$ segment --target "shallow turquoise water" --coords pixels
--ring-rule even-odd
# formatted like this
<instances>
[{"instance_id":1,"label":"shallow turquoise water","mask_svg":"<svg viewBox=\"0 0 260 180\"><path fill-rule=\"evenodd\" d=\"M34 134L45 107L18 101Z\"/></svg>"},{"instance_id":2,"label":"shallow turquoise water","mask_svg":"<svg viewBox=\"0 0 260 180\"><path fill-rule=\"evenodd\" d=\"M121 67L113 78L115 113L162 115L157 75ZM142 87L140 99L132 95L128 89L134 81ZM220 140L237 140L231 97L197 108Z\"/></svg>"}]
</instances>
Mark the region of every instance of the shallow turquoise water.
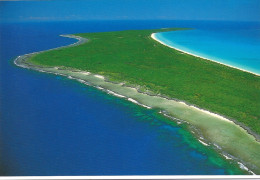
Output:
<instances>
[{"instance_id":1,"label":"shallow turquoise water","mask_svg":"<svg viewBox=\"0 0 260 180\"><path fill-rule=\"evenodd\" d=\"M252 27L244 26L234 28L225 28L225 27L213 29L214 28L207 29L203 29L197 28L192 30L157 33L156 36L158 39L169 45L179 49L199 56L242 69L259 74L260 74L260 27L259 23L255 23L255 26Z\"/></svg>"}]
</instances>

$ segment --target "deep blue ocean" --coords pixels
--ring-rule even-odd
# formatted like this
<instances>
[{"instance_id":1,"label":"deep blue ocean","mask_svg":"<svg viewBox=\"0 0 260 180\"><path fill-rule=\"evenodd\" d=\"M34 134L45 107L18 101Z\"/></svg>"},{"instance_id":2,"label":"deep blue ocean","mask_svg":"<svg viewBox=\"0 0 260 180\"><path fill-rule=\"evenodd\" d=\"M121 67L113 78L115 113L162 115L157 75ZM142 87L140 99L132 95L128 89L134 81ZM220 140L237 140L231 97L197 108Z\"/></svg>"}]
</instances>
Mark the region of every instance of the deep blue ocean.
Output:
<instances>
[{"instance_id":1,"label":"deep blue ocean","mask_svg":"<svg viewBox=\"0 0 260 180\"><path fill-rule=\"evenodd\" d=\"M179 31L159 33L156 37L168 45L192 54L216 61L222 63L248 71L258 74L260 74L260 23L252 22L250 23L241 23L245 26L238 26L236 29L232 26L224 26L220 28L215 29L211 27L206 28L204 27L202 28L198 27L195 29L184 31Z\"/></svg>"},{"instance_id":2,"label":"deep blue ocean","mask_svg":"<svg viewBox=\"0 0 260 180\"><path fill-rule=\"evenodd\" d=\"M169 124L169 121L154 110L149 110L82 84L64 77L37 72L17 67L12 63L16 56L69 44L75 42L75 40L58 36L62 34L137 29L146 29L172 27L219 28L225 26L242 27L246 24L225 22L159 21L87 21L85 22L54 22L0 23L0 165L0 175L182 175L225 174L242 173L233 163L225 160L220 155L210 148L202 145L187 131L185 125L179 126L174 123Z\"/></svg>"}]
</instances>

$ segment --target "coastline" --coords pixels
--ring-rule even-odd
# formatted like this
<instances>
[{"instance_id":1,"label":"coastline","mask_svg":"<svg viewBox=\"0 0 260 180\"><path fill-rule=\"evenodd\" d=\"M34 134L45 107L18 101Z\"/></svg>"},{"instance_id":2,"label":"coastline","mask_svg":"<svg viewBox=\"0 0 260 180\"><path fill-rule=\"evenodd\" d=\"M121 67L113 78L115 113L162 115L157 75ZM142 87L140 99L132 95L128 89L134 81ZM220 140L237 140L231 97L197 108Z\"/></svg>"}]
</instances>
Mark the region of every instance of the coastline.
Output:
<instances>
[{"instance_id":1,"label":"coastline","mask_svg":"<svg viewBox=\"0 0 260 180\"><path fill-rule=\"evenodd\" d=\"M260 74L256 73L243 69L227 64L223 63L210 59L200 56L185 51L175 47L167 44L157 38L156 37L156 33L152 33L151 36L151 38L163 45L176 50L183 53L196 57L206 60L210 61L226 66L242 71L258 76L260 76Z\"/></svg>"},{"instance_id":2,"label":"coastline","mask_svg":"<svg viewBox=\"0 0 260 180\"><path fill-rule=\"evenodd\" d=\"M232 121L220 115L211 112L206 110L201 109L192 105L190 105L182 101L177 102L176 100L171 99L163 97L156 96L152 96L139 91L138 88L128 87L121 83L119 84L107 81L107 79L101 75L95 74L94 75L89 72L85 72L77 70L74 70L62 67L44 67L33 64L26 62L32 55L37 54L45 51L39 51L41 52L36 52L17 57L14 62L18 66L35 70L43 72L52 73L60 75L66 76L71 79L75 79L85 84L93 86L97 88L105 91L109 94L122 98L126 98L127 100L144 107L149 109L152 108L159 108L153 103L149 104L148 101L154 98L158 101L163 101L162 104L166 102L168 107L168 103L174 103L173 107L182 109L189 108L192 116L194 111L200 114L204 114L213 118L214 119L220 120L233 126L239 126L235 128L240 128L240 130L245 131L244 129ZM72 35L63 35L64 37L75 38L79 41L70 45L59 47L53 49L56 49L78 45L85 43L87 39ZM203 141L199 139L197 140L206 146L214 146L214 142L213 144L209 142L204 142L204 138L202 136ZM175 118L174 113L169 112L168 108L166 108L166 113L162 113L166 116L169 116ZM148 100L142 100L142 96L149 98ZM184 119L177 117L178 118L186 122L187 122L187 119ZM252 136L248 134L248 135L252 141ZM127 90L132 92L123 92ZM230 160L230 157L225 158ZM178 117L182 115L177 114ZM134 93L136 95L130 95ZM193 123L191 122L188 121L188 123ZM248 133L247 131L243 133ZM242 162L238 162L238 164ZM160 102L157 103L160 104Z\"/></svg>"}]
</instances>

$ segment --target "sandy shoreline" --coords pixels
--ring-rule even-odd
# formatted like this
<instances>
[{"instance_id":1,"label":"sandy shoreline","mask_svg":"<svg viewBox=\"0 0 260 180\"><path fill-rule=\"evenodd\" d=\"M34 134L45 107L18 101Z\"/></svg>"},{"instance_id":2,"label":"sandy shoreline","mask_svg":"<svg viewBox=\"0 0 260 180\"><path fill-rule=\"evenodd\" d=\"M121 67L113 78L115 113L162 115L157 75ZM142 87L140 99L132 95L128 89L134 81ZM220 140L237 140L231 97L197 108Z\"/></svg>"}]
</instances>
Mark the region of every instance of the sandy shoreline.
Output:
<instances>
[{"instance_id":1,"label":"sandy shoreline","mask_svg":"<svg viewBox=\"0 0 260 180\"><path fill-rule=\"evenodd\" d=\"M182 101L177 101L163 97L155 96L149 96L149 94L143 94L136 88L126 87L122 84L116 84L112 82L106 81L105 77L97 74L91 74L90 72L82 71L72 71L72 70L60 67L43 67L31 64L25 61L30 58L33 54L39 53L45 51L39 51L41 52L36 52L17 57L14 62L18 66L25 68L33 69L38 71L56 74L59 75L67 76L68 78L75 79L79 81L84 84L93 86L101 90L105 91L109 94L122 98L149 109L154 108L158 108L152 104L148 104L147 101L138 98L140 95L146 98L154 98L158 100L163 101L163 103L173 103L175 108L187 108L194 113L204 114L205 116L209 116L218 121L223 121L223 123L227 123L238 128L245 130L241 127L232 121L222 116L200 108L188 104ZM59 47L53 49L56 49L73 46L81 44L87 42L87 39L71 35L68 35L64 37L75 38L79 41L71 45ZM206 143L202 137L203 141L199 140L203 145L211 147L212 143ZM119 91L119 88L122 88L123 90L127 89L127 91L131 91L131 93L123 93ZM118 88L112 89L114 84ZM134 92L137 95L131 96ZM169 114L162 113L166 116ZM92 85L93 82L97 84ZM249 133L247 136L251 136ZM243 133L248 133L247 131ZM167 108L166 111L167 113Z\"/></svg>"},{"instance_id":2,"label":"sandy shoreline","mask_svg":"<svg viewBox=\"0 0 260 180\"><path fill-rule=\"evenodd\" d=\"M160 43L168 47L176 50L186 54L192 55L192 56L200 58L206 60L210 61L226 66L243 71L248 73L253 74L257 76L260 76L260 74L256 73L246 70L240 68L227 64L223 63L210 59L200 56L187 52L172 46L168 45L162 41L157 38L156 37L156 33L152 33L151 36L151 38Z\"/></svg>"}]
</instances>

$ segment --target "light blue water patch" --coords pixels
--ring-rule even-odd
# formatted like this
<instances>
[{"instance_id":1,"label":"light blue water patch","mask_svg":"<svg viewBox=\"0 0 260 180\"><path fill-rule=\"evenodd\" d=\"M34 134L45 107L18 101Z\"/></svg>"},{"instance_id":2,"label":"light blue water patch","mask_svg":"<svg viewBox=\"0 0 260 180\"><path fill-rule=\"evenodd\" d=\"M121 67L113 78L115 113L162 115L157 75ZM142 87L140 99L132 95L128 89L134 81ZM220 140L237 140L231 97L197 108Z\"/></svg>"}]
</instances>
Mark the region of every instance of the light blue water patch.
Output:
<instances>
[{"instance_id":1,"label":"light blue water patch","mask_svg":"<svg viewBox=\"0 0 260 180\"><path fill-rule=\"evenodd\" d=\"M168 45L186 52L209 59L232 66L248 71L258 74L260 74L260 28L254 27L256 28L244 29L246 28L240 29L200 29L180 31L165 32L156 34L156 38Z\"/></svg>"}]
</instances>

